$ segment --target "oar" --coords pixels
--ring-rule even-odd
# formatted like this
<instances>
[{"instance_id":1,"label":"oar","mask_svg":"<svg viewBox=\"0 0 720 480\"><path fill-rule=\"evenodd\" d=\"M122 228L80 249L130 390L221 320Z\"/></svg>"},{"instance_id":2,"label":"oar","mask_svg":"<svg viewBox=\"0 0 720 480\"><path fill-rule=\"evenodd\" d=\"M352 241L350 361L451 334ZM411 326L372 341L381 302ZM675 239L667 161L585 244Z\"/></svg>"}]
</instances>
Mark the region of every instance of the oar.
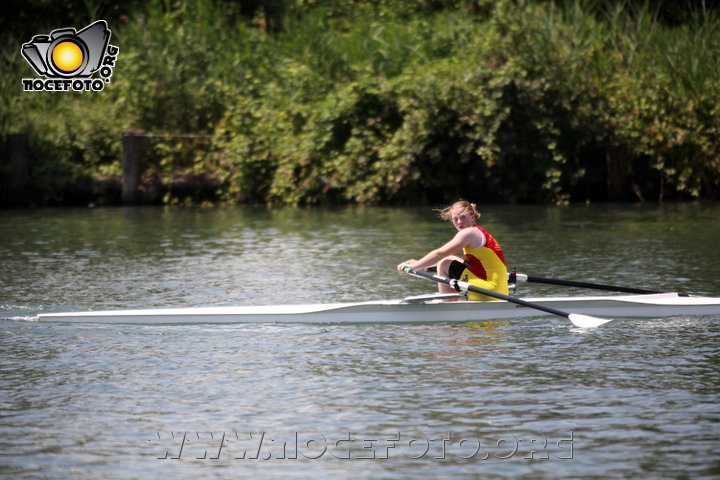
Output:
<instances>
[{"instance_id":1,"label":"oar","mask_svg":"<svg viewBox=\"0 0 720 480\"><path fill-rule=\"evenodd\" d=\"M451 279L445 277L409 267L404 267L403 272L447 284L459 291L469 291L517 304L567 318L576 326L582 328L593 328L612 321L612 319L606 319L579 314L566 312L553 308L496 292L472 285L468 282Z\"/></svg>"},{"instance_id":2,"label":"oar","mask_svg":"<svg viewBox=\"0 0 720 480\"><path fill-rule=\"evenodd\" d=\"M636 288L591 283L567 280L537 277L516 273L510 273L510 283L513 283L513 274L516 281L523 281L531 283L540 283L565 286L613 291L629 293L646 294L662 293L663 292Z\"/></svg>"}]
</instances>

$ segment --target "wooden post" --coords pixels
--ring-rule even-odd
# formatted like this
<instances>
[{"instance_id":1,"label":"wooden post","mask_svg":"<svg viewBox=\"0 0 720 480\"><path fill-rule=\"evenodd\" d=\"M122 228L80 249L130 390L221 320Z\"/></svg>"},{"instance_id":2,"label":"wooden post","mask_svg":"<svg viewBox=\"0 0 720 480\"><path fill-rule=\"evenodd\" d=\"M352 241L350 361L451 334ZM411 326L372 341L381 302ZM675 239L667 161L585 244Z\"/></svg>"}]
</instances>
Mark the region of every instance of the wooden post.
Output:
<instances>
[{"instance_id":1,"label":"wooden post","mask_svg":"<svg viewBox=\"0 0 720 480\"><path fill-rule=\"evenodd\" d=\"M122 166L123 172L121 190L121 196L123 203L132 204L138 202L138 188L140 184L140 180L142 160L144 152L144 145L145 137L143 132L133 131L123 132L123 153Z\"/></svg>"},{"instance_id":2,"label":"wooden post","mask_svg":"<svg viewBox=\"0 0 720 480\"><path fill-rule=\"evenodd\" d=\"M609 201L623 201L627 199L628 187L628 158L627 151L624 145L616 144L611 144L606 147L607 177L607 192Z\"/></svg>"},{"instance_id":3,"label":"wooden post","mask_svg":"<svg viewBox=\"0 0 720 480\"><path fill-rule=\"evenodd\" d=\"M14 204L23 203L27 196L27 191L29 176L29 159L28 134L9 134L7 138L5 166L0 172L3 173L0 184L2 187L2 202L8 204Z\"/></svg>"}]
</instances>

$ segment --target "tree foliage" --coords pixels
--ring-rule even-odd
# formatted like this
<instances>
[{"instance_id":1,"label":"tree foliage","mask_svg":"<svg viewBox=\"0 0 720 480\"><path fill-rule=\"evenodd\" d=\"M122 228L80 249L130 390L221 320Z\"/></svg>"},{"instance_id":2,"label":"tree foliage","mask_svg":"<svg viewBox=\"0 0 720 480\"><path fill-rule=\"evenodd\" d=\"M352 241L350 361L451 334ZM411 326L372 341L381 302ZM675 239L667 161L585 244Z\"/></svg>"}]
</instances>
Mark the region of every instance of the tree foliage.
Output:
<instances>
[{"instance_id":1,"label":"tree foliage","mask_svg":"<svg viewBox=\"0 0 720 480\"><path fill-rule=\"evenodd\" d=\"M212 174L218 179L217 201L290 204L443 202L462 196L487 202L554 202L638 198L716 198L720 181L720 21L715 10L689 8L667 15L662 2L629 7L625 2L492 0L300 0L248 1L154 0L110 7L101 2L72 2L59 18L51 2L33 0L17 13L25 19L22 28L6 21L12 48L2 46L0 140L15 132L30 133L34 183L50 202L63 200L60 180L120 178L121 134L128 129L151 133L145 173L167 178L179 173ZM101 94L21 92L20 78L32 75L18 51L21 43L73 21L78 28L98 18L107 19L120 53L112 81ZM202 141L177 140L168 134L199 134Z\"/></svg>"}]
</instances>

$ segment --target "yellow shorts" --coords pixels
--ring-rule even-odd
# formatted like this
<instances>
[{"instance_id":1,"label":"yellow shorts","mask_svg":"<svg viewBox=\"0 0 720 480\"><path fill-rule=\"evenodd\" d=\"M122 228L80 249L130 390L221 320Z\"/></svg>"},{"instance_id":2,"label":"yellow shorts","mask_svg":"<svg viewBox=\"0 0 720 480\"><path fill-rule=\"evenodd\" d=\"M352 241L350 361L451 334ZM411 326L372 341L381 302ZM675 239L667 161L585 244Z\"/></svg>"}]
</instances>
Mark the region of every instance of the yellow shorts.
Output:
<instances>
[{"instance_id":1,"label":"yellow shorts","mask_svg":"<svg viewBox=\"0 0 720 480\"><path fill-rule=\"evenodd\" d=\"M490 274L490 280L483 280L475 275L460 262L454 261L449 269L449 273L451 277L467 282L474 286L506 295L509 293L507 271L501 272L494 272ZM468 301L493 301L499 299L470 291L468 294ZM459 266L463 267L461 272Z\"/></svg>"}]
</instances>

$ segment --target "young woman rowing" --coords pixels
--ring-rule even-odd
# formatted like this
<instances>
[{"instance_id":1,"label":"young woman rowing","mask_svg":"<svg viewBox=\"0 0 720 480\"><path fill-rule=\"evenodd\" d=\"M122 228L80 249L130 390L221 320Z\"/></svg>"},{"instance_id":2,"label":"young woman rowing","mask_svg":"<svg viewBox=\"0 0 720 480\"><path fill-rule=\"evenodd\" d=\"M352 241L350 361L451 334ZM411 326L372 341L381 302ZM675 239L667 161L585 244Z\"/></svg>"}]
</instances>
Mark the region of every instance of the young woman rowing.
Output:
<instances>
[{"instance_id":1,"label":"young woman rowing","mask_svg":"<svg viewBox=\"0 0 720 480\"><path fill-rule=\"evenodd\" d=\"M444 220L451 220L458 232L451 241L427 254L419 260L411 259L401 263L396 267L401 273L404 267L423 269L436 266L438 275L467 281L473 285L508 295L508 274L503 252L499 244L488 231L477 225L476 221L480 216L476 209L477 205L461 200L440 211L440 217ZM494 300L496 299L470 292L468 300ZM440 293L452 293L452 288L448 285L439 282L438 286Z\"/></svg>"}]
</instances>

